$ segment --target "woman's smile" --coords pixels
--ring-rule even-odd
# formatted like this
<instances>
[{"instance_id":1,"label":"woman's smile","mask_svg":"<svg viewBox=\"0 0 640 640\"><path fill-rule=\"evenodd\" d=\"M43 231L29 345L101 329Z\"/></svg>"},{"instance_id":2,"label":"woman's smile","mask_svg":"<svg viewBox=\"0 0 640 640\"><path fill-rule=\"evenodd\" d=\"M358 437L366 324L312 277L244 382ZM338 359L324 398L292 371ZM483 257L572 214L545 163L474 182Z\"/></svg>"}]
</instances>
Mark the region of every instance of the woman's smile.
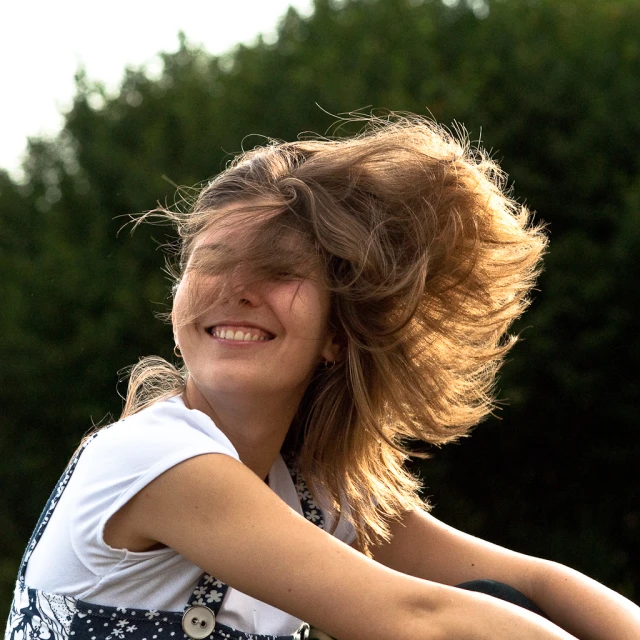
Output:
<instances>
[{"instance_id":1,"label":"woman's smile","mask_svg":"<svg viewBox=\"0 0 640 640\"><path fill-rule=\"evenodd\" d=\"M258 327L250 325L231 323L224 323L207 328L206 331L212 337L224 342L248 342L252 343L269 341L274 339L275 335Z\"/></svg>"}]
</instances>

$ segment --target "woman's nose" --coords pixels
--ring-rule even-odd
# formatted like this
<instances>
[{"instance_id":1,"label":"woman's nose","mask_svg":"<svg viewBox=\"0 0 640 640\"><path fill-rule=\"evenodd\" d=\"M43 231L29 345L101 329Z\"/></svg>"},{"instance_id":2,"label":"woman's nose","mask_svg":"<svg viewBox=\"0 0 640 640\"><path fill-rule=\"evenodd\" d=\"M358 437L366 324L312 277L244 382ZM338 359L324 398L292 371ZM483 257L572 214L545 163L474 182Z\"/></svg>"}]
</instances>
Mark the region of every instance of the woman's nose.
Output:
<instances>
[{"instance_id":1,"label":"woman's nose","mask_svg":"<svg viewBox=\"0 0 640 640\"><path fill-rule=\"evenodd\" d=\"M229 294L224 301L229 304L237 304L241 306L257 306L263 302L263 294L264 284L258 282L246 283L239 282L235 284L230 282Z\"/></svg>"}]
</instances>

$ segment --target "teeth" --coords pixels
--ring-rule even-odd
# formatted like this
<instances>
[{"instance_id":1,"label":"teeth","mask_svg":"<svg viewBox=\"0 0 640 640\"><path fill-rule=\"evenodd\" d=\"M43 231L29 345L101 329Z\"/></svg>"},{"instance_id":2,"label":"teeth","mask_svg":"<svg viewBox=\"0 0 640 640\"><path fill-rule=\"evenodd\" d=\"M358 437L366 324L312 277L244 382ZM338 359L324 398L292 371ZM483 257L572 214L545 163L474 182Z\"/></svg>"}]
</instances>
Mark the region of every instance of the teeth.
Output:
<instances>
[{"instance_id":1,"label":"teeth","mask_svg":"<svg viewBox=\"0 0 640 640\"><path fill-rule=\"evenodd\" d=\"M228 329L216 327L213 332L213 336L227 340L244 341L266 341L268 338L255 333L248 332L238 329Z\"/></svg>"}]
</instances>

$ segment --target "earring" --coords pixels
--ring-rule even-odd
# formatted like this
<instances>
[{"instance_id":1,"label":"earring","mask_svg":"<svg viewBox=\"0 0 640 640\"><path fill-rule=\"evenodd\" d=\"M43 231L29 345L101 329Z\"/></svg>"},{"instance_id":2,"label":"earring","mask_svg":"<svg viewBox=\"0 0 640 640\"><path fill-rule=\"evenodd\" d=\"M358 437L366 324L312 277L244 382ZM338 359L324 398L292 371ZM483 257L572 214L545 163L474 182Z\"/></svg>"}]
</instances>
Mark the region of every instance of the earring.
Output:
<instances>
[{"instance_id":1,"label":"earring","mask_svg":"<svg viewBox=\"0 0 640 640\"><path fill-rule=\"evenodd\" d=\"M336 361L334 361L324 360L324 365L325 369L329 369L329 370L334 368L336 364Z\"/></svg>"},{"instance_id":2,"label":"earring","mask_svg":"<svg viewBox=\"0 0 640 640\"><path fill-rule=\"evenodd\" d=\"M176 357L182 359L183 356L182 356L179 345L177 343L174 347L173 352Z\"/></svg>"}]
</instances>

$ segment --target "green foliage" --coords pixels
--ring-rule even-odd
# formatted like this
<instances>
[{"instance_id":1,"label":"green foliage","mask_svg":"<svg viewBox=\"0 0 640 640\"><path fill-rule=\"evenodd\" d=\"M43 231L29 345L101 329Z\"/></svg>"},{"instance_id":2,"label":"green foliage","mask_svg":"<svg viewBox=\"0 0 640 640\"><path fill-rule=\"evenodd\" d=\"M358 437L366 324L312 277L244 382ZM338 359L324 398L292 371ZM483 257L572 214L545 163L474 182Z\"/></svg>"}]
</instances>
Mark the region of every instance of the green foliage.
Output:
<instances>
[{"instance_id":1,"label":"green foliage","mask_svg":"<svg viewBox=\"0 0 640 640\"><path fill-rule=\"evenodd\" d=\"M142 227L131 237L124 216L175 198L174 184L192 185L219 172L235 151L263 143L266 135L290 140L302 131L326 132L337 113L373 106L431 114L442 123L460 122L501 160L518 194L548 223L553 239L534 307L519 326L523 339L505 368L501 386L509 406L461 446L443 450L420 469L441 518L472 532L520 550L566 561L632 597L640 592L638 578L640 515L636 462L640 447L635 428L639 394L637 369L640 353L637 324L640 236L640 158L640 112L636 105L640 72L640 4L631 0L500 0L439 3L434 0L316 0L314 15L304 20L292 9L282 18L276 42L242 46L221 57L211 56L182 40L178 52L162 55L164 70L159 78L150 78L143 69L127 69L119 93L110 95L79 72L76 98L58 139L31 141L23 184L0 172L0 267L5 275L0 286L1 362L0 491L0 598L7 604L20 555L46 497L72 451L93 422L119 413L122 404L116 393L117 371L148 353L171 357L171 333L153 314L167 309L168 289L159 245L171 241L170 229Z\"/></svg>"}]
</instances>

